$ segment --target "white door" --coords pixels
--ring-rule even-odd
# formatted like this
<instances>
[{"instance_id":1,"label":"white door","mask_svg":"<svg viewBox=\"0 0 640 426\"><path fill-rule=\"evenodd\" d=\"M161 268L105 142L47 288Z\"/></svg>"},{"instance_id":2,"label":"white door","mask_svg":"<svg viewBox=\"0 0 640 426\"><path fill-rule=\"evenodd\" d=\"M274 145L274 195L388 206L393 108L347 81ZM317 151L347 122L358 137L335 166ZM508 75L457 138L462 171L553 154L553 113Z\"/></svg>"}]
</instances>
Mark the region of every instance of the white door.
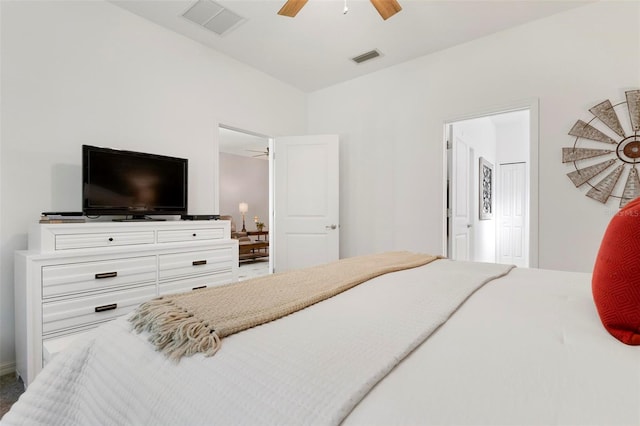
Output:
<instances>
[{"instance_id":1,"label":"white door","mask_svg":"<svg viewBox=\"0 0 640 426\"><path fill-rule=\"evenodd\" d=\"M499 164L499 175L497 189L498 241L498 262L516 265L522 267L528 267L528 245L526 225L527 221L527 196L526 163Z\"/></svg>"},{"instance_id":2,"label":"white door","mask_svg":"<svg viewBox=\"0 0 640 426\"><path fill-rule=\"evenodd\" d=\"M449 257L454 260L473 260L472 246L473 206L471 202L471 185L473 166L473 151L457 132L455 126L450 126L451 153L450 200L451 213L449 240Z\"/></svg>"},{"instance_id":3,"label":"white door","mask_svg":"<svg viewBox=\"0 0 640 426\"><path fill-rule=\"evenodd\" d=\"M273 140L273 175L274 181L273 190L274 210L273 257L274 273L311 266L337 260L339 256L339 153L338 135L315 135L309 136L280 137Z\"/></svg>"}]
</instances>

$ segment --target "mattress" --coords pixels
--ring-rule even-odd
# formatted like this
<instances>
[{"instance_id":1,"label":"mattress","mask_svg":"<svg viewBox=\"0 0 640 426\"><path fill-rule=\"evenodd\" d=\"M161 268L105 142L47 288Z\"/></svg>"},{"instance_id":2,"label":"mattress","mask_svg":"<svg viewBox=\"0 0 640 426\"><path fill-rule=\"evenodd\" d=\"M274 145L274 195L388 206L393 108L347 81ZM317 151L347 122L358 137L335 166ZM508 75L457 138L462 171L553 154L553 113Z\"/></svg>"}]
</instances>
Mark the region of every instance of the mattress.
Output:
<instances>
[{"instance_id":1,"label":"mattress","mask_svg":"<svg viewBox=\"0 0 640 426\"><path fill-rule=\"evenodd\" d=\"M640 348L627 346L612 338L600 324L591 296L590 274L518 268L472 291L463 303L399 357L381 375L372 375L363 391L340 396L367 363L385 356L396 335L388 333L385 325L393 323L379 306L411 298L406 290L386 294L400 282L425 280L435 269L459 276L466 263L443 260L422 267L385 275L290 316L225 338L221 351L212 358L196 355L174 363L155 351L143 334L132 333L126 320L112 321L55 358L2 420L2 424L245 424L452 425L636 425L640 424ZM367 347L360 363L331 339L351 317L357 325L381 318L376 330L363 330L353 345ZM347 412L323 413L335 401L335 394L346 400ZM315 363L313 353L325 351L324 364ZM309 415L303 418L276 416L298 411ZM435 310L439 307L425 300L425 309ZM275 417L297 419L289 421L272 421Z\"/></svg>"}]
</instances>

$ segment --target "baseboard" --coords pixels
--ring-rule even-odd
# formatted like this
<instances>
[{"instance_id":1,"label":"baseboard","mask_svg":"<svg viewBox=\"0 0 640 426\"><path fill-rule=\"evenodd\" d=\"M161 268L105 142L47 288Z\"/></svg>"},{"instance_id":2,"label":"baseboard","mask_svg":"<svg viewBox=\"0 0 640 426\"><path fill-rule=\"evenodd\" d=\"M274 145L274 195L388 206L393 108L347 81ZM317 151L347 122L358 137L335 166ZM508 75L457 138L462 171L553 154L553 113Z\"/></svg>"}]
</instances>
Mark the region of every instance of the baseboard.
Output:
<instances>
[{"instance_id":1,"label":"baseboard","mask_svg":"<svg viewBox=\"0 0 640 426\"><path fill-rule=\"evenodd\" d=\"M16 366L15 362L10 362L6 363L0 364L0 376L5 376L3 375L11 374L16 372Z\"/></svg>"}]
</instances>

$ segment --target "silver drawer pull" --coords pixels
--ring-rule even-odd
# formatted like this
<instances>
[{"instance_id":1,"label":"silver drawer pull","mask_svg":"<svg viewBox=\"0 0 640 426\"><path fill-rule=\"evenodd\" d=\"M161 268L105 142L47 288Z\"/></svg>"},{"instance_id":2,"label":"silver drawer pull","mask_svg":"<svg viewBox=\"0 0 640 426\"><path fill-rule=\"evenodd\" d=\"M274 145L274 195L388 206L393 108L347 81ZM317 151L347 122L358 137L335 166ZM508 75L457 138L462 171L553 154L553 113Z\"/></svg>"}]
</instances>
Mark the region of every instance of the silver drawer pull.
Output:
<instances>
[{"instance_id":1,"label":"silver drawer pull","mask_svg":"<svg viewBox=\"0 0 640 426\"><path fill-rule=\"evenodd\" d=\"M192 264L194 266L205 265L207 264L207 260L196 260L198 261L193 261Z\"/></svg>"},{"instance_id":2,"label":"silver drawer pull","mask_svg":"<svg viewBox=\"0 0 640 426\"><path fill-rule=\"evenodd\" d=\"M110 310L113 310L117 308L117 303L113 303L115 304L111 304L95 307L95 312L102 312Z\"/></svg>"},{"instance_id":3,"label":"silver drawer pull","mask_svg":"<svg viewBox=\"0 0 640 426\"><path fill-rule=\"evenodd\" d=\"M201 286L192 288L192 290L196 290L205 288L208 286L205 285Z\"/></svg>"},{"instance_id":4,"label":"silver drawer pull","mask_svg":"<svg viewBox=\"0 0 640 426\"><path fill-rule=\"evenodd\" d=\"M104 273L99 273L95 274L95 279L101 279L115 277L117 276L117 272L108 272Z\"/></svg>"}]
</instances>

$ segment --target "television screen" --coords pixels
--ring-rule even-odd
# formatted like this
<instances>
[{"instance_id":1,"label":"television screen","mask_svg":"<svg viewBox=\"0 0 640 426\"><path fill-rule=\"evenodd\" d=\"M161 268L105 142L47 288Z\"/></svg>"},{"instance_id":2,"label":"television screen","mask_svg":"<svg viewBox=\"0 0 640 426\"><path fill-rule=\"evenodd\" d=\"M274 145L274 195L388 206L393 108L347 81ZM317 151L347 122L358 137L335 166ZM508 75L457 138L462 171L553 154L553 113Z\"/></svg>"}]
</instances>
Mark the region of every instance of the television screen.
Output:
<instances>
[{"instance_id":1,"label":"television screen","mask_svg":"<svg viewBox=\"0 0 640 426\"><path fill-rule=\"evenodd\" d=\"M142 218L146 215L170 215L185 214L187 210L187 190L188 160L184 159L145 153L126 151L83 145L83 210L86 215L132 215L136 218Z\"/></svg>"}]
</instances>

